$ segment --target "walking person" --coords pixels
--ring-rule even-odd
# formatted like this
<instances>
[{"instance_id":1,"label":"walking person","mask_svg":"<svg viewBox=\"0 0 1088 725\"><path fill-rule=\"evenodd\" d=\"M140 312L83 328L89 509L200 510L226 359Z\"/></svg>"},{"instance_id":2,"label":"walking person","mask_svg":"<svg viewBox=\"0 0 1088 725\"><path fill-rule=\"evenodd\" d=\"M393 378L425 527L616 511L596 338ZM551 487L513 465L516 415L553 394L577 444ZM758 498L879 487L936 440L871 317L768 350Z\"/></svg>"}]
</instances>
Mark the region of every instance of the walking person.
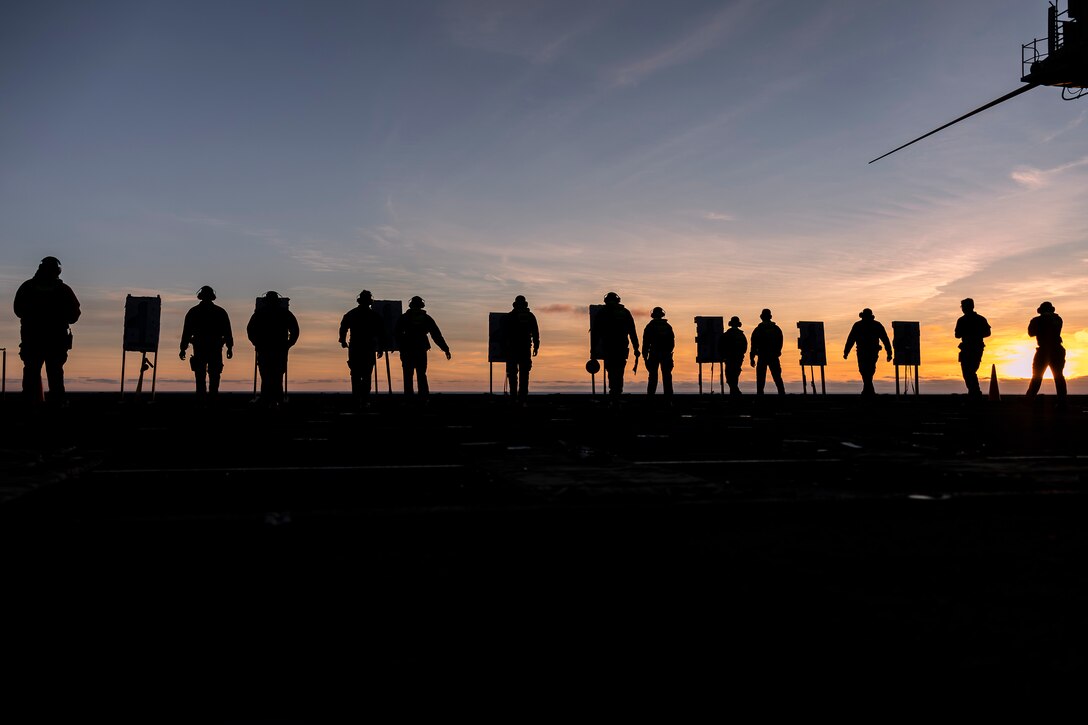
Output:
<instances>
[{"instance_id":1,"label":"walking person","mask_svg":"<svg viewBox=\"0 0 1088 725\"><path fill-rule=\"evenodd\" d=\"M513 302L511 311L507 313L502 323L502 340L504 355L506 362L506 373L511 397L521 405L525 405L527 401L530 370L532 366L532 358L537 356L540 344L540 333L537 319L530 309L525 297L519 294Z\"/></svg>"},{"instance_id":2,"label":"walking person","mask_svg":"<svg viewBox=\"0 0 1088 725\"><path fill-rule=\"evenodd\" d=\"M289 349L297 343L300 331L297 319L284 303L283 299L276 291L267 291L247 325L247 337L254 346L261 379L260 402L269 407L277 407L284 402L284 379L287 369Z\"/></svg>"},{"instance_id":3,"label":"walking person","mask_svg":"<svg viewBox=\"0 0 1088 725\"><path fill-rule=\"evenodd\" d=\"M666 402L670 402L673 394L672 372L674 365L673 354L675 346L675 335L672 327L665 318L665 311L660 307L654 307L651 313L651 320L643 330L642 349L648 378L647 385L647 395L655 395L658 384L659 370Z\"/></svg>"},{"instance_id":4,"label":"walking person","mask_svg":"<svg viewBox=\"0 0 1088 725\"><path fill-rule=\"evenodd\" d=\"M739 382L739 377L743 369L744 358L748 348L748 341L742 329L742 324L738 316L732 316L728 323L728 328L723 334L719 341L719 357L725 367L725 376L730 395L740 395Z\"/></svg>"},{"instance_id":5,"label":"walking person","mask_svg":"<svg viewBox=\"0 0 1088 725\"><path fill-rule=\"evenodd\" d=\"M357 298L357 306L344 314L339 327L339 342L342 348L348 349L348 363L353 401L357 407L369 407L369 399L376 360L382 357L387 335L383 319L372 309L373 297L369 290L362 290Z\"/></svg>"},{"instance_id":6,"label":"walking person","mask_svg":"<svg viewBox=\"0 0 1088 725\"><path fill-rule=\"evenodd\" d=\"M234 342L229 317L224 309L214 304L216 294L211 286L202 286L197 293L198 304L190 308L185 316L180 344L179 358L185 361L188 348L191 343L194 351L188 361L194 374L198 402L215 399L218 395L223 367L223 349L226 348L226 359L232 359Z\"/></svg>"},{"instance_id":7,"label":"walking person","mask_svg":"<svg viewBox=\"0 0 1088 725\"><path fill-rule=\"evenodd\" d=\"M68 352L72 347L71 325L78 321L81 312L79 302L73 290L60 279L61 263L56 257L49 256L42 259L33 277L23 282L16 292L13 305L15 315L20 319L20 357L23 362L22 390L24 399L35 405L45 401L41 371L44 364L48 381L50 405L63 406L66 402L65 384L63 368L68 358Z\"/></svg>"},{"instance_id":8,"label":"walking person","mask_svg":"<svg viewBox=\"0 0 1088 725\"><path fill-rule=\"evenodd\" d=\"M985 346L984 339L990 336L991 330L986 318L975 312L975 304L973 298L966 298L961 301L961 310L964 314L957 320L954 336L961 340L959 347L959 360L963 377L969 396L980 399L982 394L978 377L978 373Z\"/></svg>"},{"instance_id":9,"label":"walking person","mask_svg":"<svg viewBox=\"0 0 1088 725\"><path fill-rule=\"evenodd\" d=\"M413 395L413 377L418 387L418 394L423 397L429 395L429 386L427 376L428 351L430 347L428 336L445 355L448 361L452 357L449 346L444 339L434 319L424 310L425 302L420 296L413 296L409 303L409 309L402 314L395 324L394 333L397 338L401 361L405 395Z\"/></svg>"},{"instance_id":10,"label":"walking person","mask_svg":"<svg viewBox=\"0 0 1088 725\"><path fill-rule=\"evenodd\" d=\"M608 383L608 394L613 402L618 402L623 392L624 376L628 355L633 352L636 367L640 354L638 337L633 318L629 310L622 303L618 293L610 292L605 295L603 307L599 308L592 324L591 333L591 350L603 357ZM631 340L631 349L627 344Z\"/></svg>"},{"instance_id":11,"label":"walking person","mask_svg":"<svg viewBox=\"0 0 1088 725\"><path fill-rule=\"evenodd\" d=\"M783 333L776 323L772 322L772 312L765 307L761 312L760 317L761 321L752 332L751 339L751 348L749 353L751 365L756 368L757 395L762 395L764 391L767 371L770 371L779 395L785 395L785 390L781 370L780 358L783 345Z\"/></svg>"},{"instance_id":12,"label":"walking person","mask_svg":"<svg viewBox=\"0 0 1088 725\"><path fill-rule=\"evenodd\" d=\"M848 359L851 350L856 344L857 350L856 355L859 372L863 381L862 395L869 396L876 394L873 382L882 342L886 351L887 362L892 362L892 346L885 328L875 317L871 309L865 308L859 314L859 319L852 327L844 348L843 359Z\"/></svg>"},{"instance_id":13,"label":"walking person","mask_svg":"<svg viewBox=\"0 0 1088 725\"><path fill-rule=\"evenodd\" d=\"M1063 325L1062 318L1056 314L1054 304L1045 300L1037 309L1038 315L1029 322L1028 335L1036 338L1037 346L1032 365L1032 375L1026 395L1032 399L1039 393L1044 373L1048 367L1052 373L1059 406L1065 406L1067 391L1067 383L1063 373L1066 360L1066 351L1062 343L1061 333Z\"/></svg>"}]
</instances>

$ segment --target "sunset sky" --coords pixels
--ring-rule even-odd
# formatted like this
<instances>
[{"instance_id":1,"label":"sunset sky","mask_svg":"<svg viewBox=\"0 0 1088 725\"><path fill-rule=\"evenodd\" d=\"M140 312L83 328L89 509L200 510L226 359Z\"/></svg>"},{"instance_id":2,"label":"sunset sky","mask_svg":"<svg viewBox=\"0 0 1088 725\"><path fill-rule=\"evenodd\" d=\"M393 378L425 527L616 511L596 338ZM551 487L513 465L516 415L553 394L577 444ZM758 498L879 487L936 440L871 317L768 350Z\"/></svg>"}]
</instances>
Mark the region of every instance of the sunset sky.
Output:
<instances>
[{"instance_id":1,"label":"sunset sky","mask_svg":"<svg viewBox=\"0 0 1088 725\"><path fill-rule=\"evenodd\" d=\"M861 390L854 358L842 361L842 344L860 309L870 307L890 331L893 319L922 323L922 392L961 392L954 327L961 297L972 296L994 329L980 373L996 363L1005 394L1022 392L1034 346L1025 329L1041 300L1051 300L1064 320L1069 376L1088 375L1088 227L1084 190L1088 175L1088 98L1066 102L1055 88L1037 88L871 165L867 161L1021 85L1021 44L1046 34L1046 0L726 0L717 2L592 0L202 2L12 0L0 6L0 292L0 347L8 347L8 388L18 388L18 322L10 307L16 289L46 254L58 257L84 308L66 372L72 390L115 390L119 386L123 308L126 294L163 296L158 390L191 389L189 366L176 357L183 318L201 284L214 286L234 325L238 348L224 375L224 391L251 388L254 354L243 333L255 299L269 289L290 297L302 331L292 356L290 386L296 390L347 390L346 354L337 343L337 324L364 287L378 299L425 298L454 354L431 356L432 390L451 392L488 390L487 319L523 293L540 320L542 343L530 386L535 391L588 391L588 307L615 290L635 315L640 334L654 305L663 307L677 334L677 390L695 391L694 316L738 314L749 334L766 306L786 333L783 367L789 392L801 391L795 343L797 320L825 321L831 390ZM877 391L894 391L893 367L880 359ZM755 386L750 370L740 378L745 391ZM630 390L642 390L641 366Z\"/></svg>"}]
</instances>

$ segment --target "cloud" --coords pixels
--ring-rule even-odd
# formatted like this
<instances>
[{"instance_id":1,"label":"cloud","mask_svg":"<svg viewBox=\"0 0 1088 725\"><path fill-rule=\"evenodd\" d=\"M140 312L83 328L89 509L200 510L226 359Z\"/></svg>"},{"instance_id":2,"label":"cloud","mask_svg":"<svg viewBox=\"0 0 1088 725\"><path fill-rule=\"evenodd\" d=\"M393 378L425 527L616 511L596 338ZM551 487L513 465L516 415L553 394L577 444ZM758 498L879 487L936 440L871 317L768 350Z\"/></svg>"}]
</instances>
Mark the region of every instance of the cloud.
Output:
<instances>
[{"instance_id":1,"label":"cloud","mask_svg":"<svg viewBox=\"0 0 1088 725\"><path fill-rule=\"evenodd\" d=\"M703 212L701 215L702 218L709 221L733 221L736 219L733 215L717 212Z\"/></svg>"},{"instance_id":2,"label":"cloud","mask_svg":"<svg viewBox=\"0 0 1088 725\"><path fill-rule=\"evenodd\" d=\"M544 314L565 314L583 316L589 313L589 307L581 305L559 304L552 304L539 307L533 307L534 311Z\"/></svg>"},{"instance_id":3,"label":"cloud","mask_svg":"<svg viewBox=\"0 0 1088 725\"><path fill-rule=\"evenodd\" d=\"M1019 167L1010 173L1010 178L1017 183L1030 189L1038 189L1050 185L1052 177L1060 174L1070 169L1088 164L1088 156L1050 169L1040 169L1032 167Z\"/></svg>"},{"instance_id":4,"label":"cloud","mask_svg":"<svg viewBox=\"0 0 1088 725\"><path fill-rule=\"evenodd\" d=\"M643 79L664 69L689 62L709 51L720 46L727 35L731 32L736 32L740 24L739 20L752 6L752 2L741 2L730 5L719 11L706 22L698 22L693 30L683 37L649 55L630 62L617 69L612 70L608 75L609 83L614 86L627 86L636 85Z\"/></svg>"}]
</instances>

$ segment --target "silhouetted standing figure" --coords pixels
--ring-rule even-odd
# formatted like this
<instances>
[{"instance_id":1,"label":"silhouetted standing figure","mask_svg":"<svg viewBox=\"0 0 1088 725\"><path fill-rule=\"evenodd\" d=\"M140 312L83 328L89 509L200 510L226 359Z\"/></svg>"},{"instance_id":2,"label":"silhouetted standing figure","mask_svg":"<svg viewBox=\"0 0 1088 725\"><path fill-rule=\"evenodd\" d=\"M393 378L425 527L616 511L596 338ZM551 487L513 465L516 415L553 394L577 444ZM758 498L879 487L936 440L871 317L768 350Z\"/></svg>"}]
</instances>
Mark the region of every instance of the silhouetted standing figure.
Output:
<instances>
[{"instance_id":1,"label":"silhouetted standing figure","mask_svg":"<svg viewBox=\"0 0 1088 725\"><path fill-rule=\"evenodd\" d=\"M60 279L61 265L58 259L50 256L43 259L33 277L20 285L14 299L14 313L20 320L20 356L24 365L22 387L24 398L35 405L44 401L41 371L43 364L46 368L50 404L62 405L65 401L65 389L63 367L67 360L72 341L69 325L74 324L80 318L80 305L72 289Z\"/></svg>"},{"instance_id":2,"label":"silhouetted standing figure","mask_svg":"<svg viewBox=\"0 0 1088 725\"><path fill-rule=\"evenodd\" d=\"M757 395L762 395L764 391L767 371L770 370L771 374L779 395L786 394L781 372L780 358L783 345L783 334L780 328L772 320L772 312L765 308L760 313L761 322L753 331L751 337L750 361L752 366L756 368Z\"/></svg>"},{"instance_id":3,"label":"silhouetted standing figure","mask_svg":"<svg viewBox=\"0 0 1088 725\"><path fill-rule=\"evenodd\" d=\"M731 395L740 395L739 382L739 377L742 371L744 359L748 349L748 341L741 327L742 323L736 315L729 319L728 328L719 340L719 357L725 364L725 377Z\"/></svg>"},{"instance_id":4,"label":"silhouetted standing figure","mask_svg":"<svg viewBox=\"0 0 1088 725\"><path fill-rule=\"evenodd\" d=\"M502 327L504 356L506 360L506 372L511 396L522 405L527 401L529 377L533 358L537 355L540 344L538 320L530 310L525 296L519 295L513 301L512 310L506 314Z\"/></svg>"},{"instance_id":5,"label":"silhouetted standing figure","mask_svg":"<svg viewBox=\"0 0 1088 725\"><path fill-rule=\"evenodd\" d=\"M673 354L675 346L675 335L673 329L666 319L664 310L660 307L655 307L651 313L651 320L644 329L643 338L643 353L648 378L647 385L647 395L654 395L657 389L659 370L664 394L670 400L673 393L672 374L674 365Z\"/></svg>"},{"instance_id":6,"label":"silhouetted standing figure","mask_svg":"<svg viewBox=\"0 0 1088 725\"><path fill-rule=\"evenodd\" d=\"M633 318L629 310L620 303L620 297L614 292L608 292L604 298L604 306L598 310L592 324L592 341L591 348L603 356L605 370L608 378L609 394L613 400L619 400L623 390L625 368L629 353L628 340L631 341L636 362L640 354L638 336Z\"/></svg>"},{"instance_id":7,"label":"silhouetted standing figure","mask_svg":"<svg viewBox=\"0 0 1088 725\"><path fill-rule=\"evenodd\" d=\"M863 381L862 395L875 395L873 380L882 342L887 352L887 361L892 362L892 346L884 326L875 319L872 310L866 307L859 314L860 320L854 323L845 345L843 359L847 359L852 348L856 345L857 349L856 355L859 372Z\"/></svg>"},{"instance_id":8,"label":"silhouetted standing figure","mask_svg":"<svg viewBox=\"0 0 1088 725\"><path fill-rule=\"evenodd\" d=\"M427 352L430 348L429 336L439 348L445 353L447 360L451 359L451 352L436 323L424 309L425 303L421 297L413 296L409 303L409 309L402 314L395 324L394 333L397 338L402 367L404 390L405 395L413 395L413 376L417 380L419 396L429 395L429 387L427 377Z\"/></svg>"},{"instance_id":9,"label":"silhouetted standing figure","mask_svg":"<svg viewBox=\"0 0 1088 725\"><path fill-rule=\"evenodd\" d=\"M1028 335L1036 338L1037 347L1032 366L1032 376L1026 395L1032 399L1039 391L1045 370L1050 367L1054 380L1056 393L1060 405L1064 405L1067 392L1067 384L1063 373L1066 357L1066 351L1062 343L1061 333L1063 324L1062 318L1056 314L1053 304L1046 300L1037 309L1038 315L1029 322Z\"/></svg>"},{"instance_id":10,"label":"silhouetted standing figure","mask_svg":"<svg viewBox=\"0 0 1088 725\"><path fill-rule=\"evenodd\" d=\"M386 329L382 319L372 308L373 296L369 290L362 290L357 299L357 306L343 316L339 329L339 342L342 348L348 348L348 363L353 400L357 406L367 406L369 398L376 360L382 357L386 339Z\"/></svg>"},{"instance_id":11,"label":"silhouetted standing figure","mask_svg":"<svg viewBox=\"0 0 1088 725\"><path fill-rule=\"evenodd\" d=\"M226 347L226 359L232 359L234 342L228 314L224 309L214 304L216 297L214 290L209 286L202 286L197 294L199 303L188 310L184 319L179 358L185 361L189 343L193 345L193 353L189 361L195 377L197 399L203 400L207 394L214 398L218 394L223 366L223 348Z\"/></svg>"},{"instance_id":12,"label":"silhouetted standing figure","mask_svg":"<svg viewBox=\"0 0 1088 725\"><path fill-rule=\"evenodd\" d=\"M296 344L299 337L299 326L296 318L292 312L280 304L278 292L270 291L264 295L265 303L254 312L247 326L247 336L255 348L261 380L261 390L260 399L266 406L275 407L282 403L284 399L283 383L287 368L289 349Z\"/></svg>"},{"instance_id":13,"label":"silhouetted standing figure","mask_svg":"<svg viewBox=\"0 0 1088 725\"><path fill-rule=\"evenodd\" d=\"M991 335L991 329L986 319L974 311L974 299L966 298L961 301L961 309L964 314L958 319L955 329L955 337L961 340L959 347L959 360L964 381L971 397L981 398L982 394L977 374L985 345L983 339Z\"/></svg>"}]
</instances>

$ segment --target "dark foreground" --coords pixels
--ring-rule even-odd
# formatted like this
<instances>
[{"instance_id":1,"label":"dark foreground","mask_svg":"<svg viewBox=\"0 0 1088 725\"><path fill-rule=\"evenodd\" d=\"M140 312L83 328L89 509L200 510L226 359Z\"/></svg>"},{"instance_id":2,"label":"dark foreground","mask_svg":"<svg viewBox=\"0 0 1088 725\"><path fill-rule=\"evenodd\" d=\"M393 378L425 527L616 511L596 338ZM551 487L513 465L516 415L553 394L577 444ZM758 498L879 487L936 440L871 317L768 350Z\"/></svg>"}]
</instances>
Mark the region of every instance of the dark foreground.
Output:
<instances>
[{"instance_id":1,"label":"dark foreground","mask_svg":"<svg viewBox=\"0 0 1088 725\"><path fill-rule=\"evenodd\" d=\"M279 411L259 410L243 396L225 396L216 410L198 410L191 396L160 394L154 404L102 395L75 396L69 409L29 415L11 397L4 403L0 505L8 629L40 656L83 646L121 653L128 665L186 669L194 657L203 673L287 669L316 672L368 665L418 676L435 668L449 679L598 676L630 669L646 673L693 668L712 676L743 672L810 679L855 674L1075 674L1086 670L1088 401L1075 397L1064 414L1048 399L971 403L958 396L741 398L681 395L668 410L635 395L616 410L587 395L534 396L526 409L510 407L502 397L435 395L427 406L409 405L402 396L379 396L370 411L354 412L346 395L297 395Z\"/></svg>"}]
</instances>

